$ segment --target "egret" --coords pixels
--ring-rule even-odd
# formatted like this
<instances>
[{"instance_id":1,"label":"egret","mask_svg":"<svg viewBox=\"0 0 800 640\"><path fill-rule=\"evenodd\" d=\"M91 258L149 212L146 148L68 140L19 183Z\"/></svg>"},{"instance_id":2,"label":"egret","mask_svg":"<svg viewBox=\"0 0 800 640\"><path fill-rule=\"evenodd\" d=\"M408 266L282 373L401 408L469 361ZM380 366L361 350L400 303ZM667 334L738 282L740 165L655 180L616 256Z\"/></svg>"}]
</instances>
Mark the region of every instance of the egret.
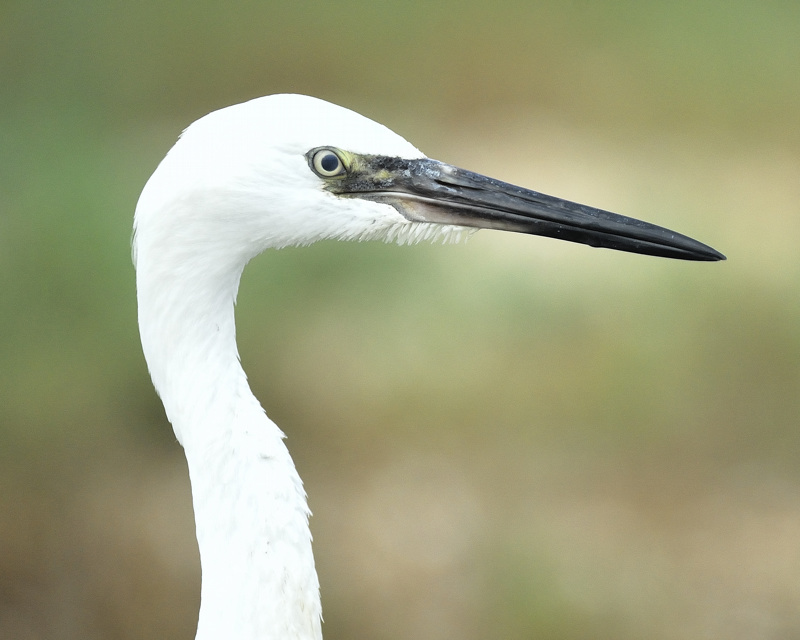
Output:
<instances>
[{"instance_id":1,"label":"egret","mask_svg":"<svg viewBox=\"0 0 800 640\"><path fill-rule=\"evenodd\" d=\"M312 551L305 490L284 443L284 434L268 417L250 389L239 359L235 337L234 306L242 271L249 260L266 249L310 244L323 239L357 240L377 239L406 243L429 239L453 239L480 228L521 232L636 253L698 261L721 261L725 256L698 241L651 224L532 191L433 160L388 128L342 107L301 95L272 95L212 112L188 127L148 180L136 207L133 246L141 340L150 375L188 461L202 574L197 640L309 640L321 638L321 604Z\"/></svg>"}]
</instances>

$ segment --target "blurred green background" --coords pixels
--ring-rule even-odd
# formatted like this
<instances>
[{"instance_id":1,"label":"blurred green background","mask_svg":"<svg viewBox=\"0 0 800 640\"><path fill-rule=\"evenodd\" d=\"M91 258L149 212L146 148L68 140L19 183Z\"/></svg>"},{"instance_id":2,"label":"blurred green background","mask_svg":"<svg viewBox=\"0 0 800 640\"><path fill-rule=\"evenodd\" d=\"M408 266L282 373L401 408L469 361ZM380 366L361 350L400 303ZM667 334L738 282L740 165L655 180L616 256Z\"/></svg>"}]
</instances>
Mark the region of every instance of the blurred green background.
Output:
<instances>
[{"instance_id":1,"label":"blurred green background","mask_svg":"<svg viewBox=\"0 0 800 640\"><path fill-rule=\"evenodd\" d=\"M261 255L245 272L238 313L240 351L255 392L288 439L309 494L328 639L800 638L800 3L785 1L437 2L51 2L6 0L0 9L0 637L20 639L193 638L199 597L199 572L185 462L151 386L138 342L130 237L133 209L143 184L185 125L213 109L272 92L309 93L353 108L401 133L430 156L539 190L655 222L698 238L729 255L726 264L687 264L487 231L456 247L329 243Z\"/></svg>"}]
</instances>

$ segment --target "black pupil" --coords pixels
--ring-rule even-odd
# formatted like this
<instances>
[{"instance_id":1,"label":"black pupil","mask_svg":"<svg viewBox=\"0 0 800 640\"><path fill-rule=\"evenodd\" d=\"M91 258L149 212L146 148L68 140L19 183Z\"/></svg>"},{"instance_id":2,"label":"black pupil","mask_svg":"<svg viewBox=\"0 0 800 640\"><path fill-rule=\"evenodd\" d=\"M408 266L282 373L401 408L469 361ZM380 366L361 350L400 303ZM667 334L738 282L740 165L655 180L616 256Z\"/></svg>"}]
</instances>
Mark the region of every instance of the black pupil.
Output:
<instances>
[{"instance_id":1,"label":"black pupil","mask_svg":"<svg viewBox=\"0 0 800 640\"><path fill-rule=\"evenodd\" d=\"M338 157L335 154L329 153L322 157L320 164L321 168L327 172L332 172L338 169L339 163Z\"/></svg>"}]
</instances>

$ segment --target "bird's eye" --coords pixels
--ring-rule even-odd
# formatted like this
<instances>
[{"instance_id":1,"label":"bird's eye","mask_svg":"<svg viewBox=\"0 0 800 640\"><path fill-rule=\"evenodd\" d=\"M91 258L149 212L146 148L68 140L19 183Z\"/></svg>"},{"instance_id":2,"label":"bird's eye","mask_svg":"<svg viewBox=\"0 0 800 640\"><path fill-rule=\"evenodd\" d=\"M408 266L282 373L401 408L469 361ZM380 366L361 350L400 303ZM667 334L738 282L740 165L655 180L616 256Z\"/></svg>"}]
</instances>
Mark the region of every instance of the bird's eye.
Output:
<instances>
[{"instance_id":1,"label":"bird's eye","mask_svg":"<svg viewBox=\"0 0 800 640\"><path fill-rule=\"evenodd\" d=\"M329 149L322 149L313 154L312 165L314 170L322 177L332 177L340 175L345 172L345 168L343 162L336 153Z\"/></svg>"}]
</instances>

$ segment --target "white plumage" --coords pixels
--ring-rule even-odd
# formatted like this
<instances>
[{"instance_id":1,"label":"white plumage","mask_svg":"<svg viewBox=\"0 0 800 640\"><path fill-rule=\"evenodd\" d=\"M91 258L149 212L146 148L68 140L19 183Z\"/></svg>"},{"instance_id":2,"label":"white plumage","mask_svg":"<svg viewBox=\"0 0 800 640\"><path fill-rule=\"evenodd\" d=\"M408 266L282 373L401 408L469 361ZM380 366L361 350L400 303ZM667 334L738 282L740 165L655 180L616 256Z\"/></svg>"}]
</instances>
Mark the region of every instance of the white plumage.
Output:
<instances>
[{"instance_id":1,"label":"white plumage","mask_svg":"<svg viewBox=\"0 0 800 640\"><path fill-rule=\"evenodd\" d=\"M235 339L234 306L242 270L251 258L267 248L309 244L322 239L380 239L406 242L439 237L459 237L466 227L489 227L549 235L590 244L682 258L710 260L722 258L710 248L675 234L660 244L652 239L665 230L627 219L534 193L428 160L419 150L385 127L344 108L301 95L275 95L213 112L189 126L149 180L136 207L134 244L141 339L151 376L188 461L202 569L201 603L197 640L309 640L321 638L319 587L312 554L305 492L277 426L270 420L250 390L239 361ZM326 159L340 174L320 175L314 160ZM550 214L566 218L553 224Z\"/></svg>"},{"instance_id":2,"label":"white plumage","mask_svg":"<svg viewBox=\"0 0 800 640\"><path fill-rule=\"evenodd\" d=\"M149 180L137 205L134 242L141 339L151 374L179 441L185 448L191 480L203 577L197 639L320 638L320 598L312 554L305 493L277 426L269 420L247 384L235 343L234 304L242 270L250 259L265 248L310 243L326 237L344 238L378 237L410 223L389 206L353 199L343 211L333 195L322 190L302 155L321 142L361 152L389 152L410 157L422 156L417 149L384 127L343 108L300 96L271 96L214 112L191 125Z\"/></svg>"}]
</instances>

